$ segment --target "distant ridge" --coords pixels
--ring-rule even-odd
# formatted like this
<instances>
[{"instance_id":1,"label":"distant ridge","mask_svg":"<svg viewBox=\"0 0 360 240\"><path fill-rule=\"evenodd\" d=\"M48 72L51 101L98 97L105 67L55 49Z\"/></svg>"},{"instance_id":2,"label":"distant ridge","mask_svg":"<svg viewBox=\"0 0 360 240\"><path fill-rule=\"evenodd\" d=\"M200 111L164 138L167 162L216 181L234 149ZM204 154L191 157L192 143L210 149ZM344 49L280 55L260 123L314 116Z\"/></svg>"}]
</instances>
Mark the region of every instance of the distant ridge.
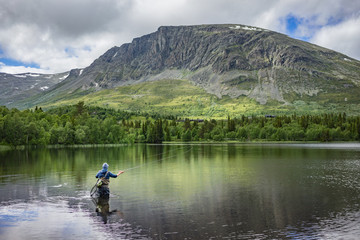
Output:
<instances>
[{"instance_id":1,"label":"distant ridge","mask_svg":"<svg viewBox=\"0 0 360 240\"><path fill-rule=\"evenodd\" d=\"M42 74L30 73L16 74L0 73L0 86L1 84L0 93L0 106L11 106L17 102L27 99L27 98L50 90L53 86L67 78L69 75L69 71L64 73L56 74Z\"/></svg>"}]
</instances>

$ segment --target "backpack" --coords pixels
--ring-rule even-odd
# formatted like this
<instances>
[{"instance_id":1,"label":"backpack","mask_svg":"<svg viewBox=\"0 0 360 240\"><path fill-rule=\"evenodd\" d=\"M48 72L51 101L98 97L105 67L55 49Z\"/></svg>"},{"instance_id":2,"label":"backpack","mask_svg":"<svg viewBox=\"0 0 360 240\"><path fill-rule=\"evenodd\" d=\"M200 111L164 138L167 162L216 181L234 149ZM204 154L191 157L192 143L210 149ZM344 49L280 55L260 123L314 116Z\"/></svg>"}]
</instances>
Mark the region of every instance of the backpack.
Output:
<instances>
[{"instance_id":1,"label":"backpack","mask_svg":"<svg viewBox=\"0 0 360 240\"><path fill-rule=\"evenodd\" d=\"M105 177L100 178L96 185L97 185L98 189L99 188L104 185L108 185L109 184L109 180L105 179L105 178L107 175L108 171L107 171L104 176Z\"/></svg>"}]
</instances>

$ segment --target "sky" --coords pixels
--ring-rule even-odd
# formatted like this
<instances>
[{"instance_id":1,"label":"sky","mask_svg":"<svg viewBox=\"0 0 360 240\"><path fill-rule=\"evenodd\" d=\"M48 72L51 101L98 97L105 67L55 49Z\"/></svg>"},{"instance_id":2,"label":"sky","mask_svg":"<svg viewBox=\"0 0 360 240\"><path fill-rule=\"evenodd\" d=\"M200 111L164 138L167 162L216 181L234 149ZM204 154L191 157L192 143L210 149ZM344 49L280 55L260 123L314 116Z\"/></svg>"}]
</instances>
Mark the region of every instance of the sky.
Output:
<instances>
[{"instance_id":1,"label":"sky","mask_svg":"<svg viewBox=\"0 0 360 240\"><path fill-rule=\"evenodd\" d=\"M0 0L0 71L14 74L27 72L46 73L58 73L89 66L93 61L113 46L120 46L124 43L131 42L133 38L141 36L156 31L159 26L176 25L221 24L229 23L249 25L269 29L343 53L353 58L360 60L360 0L354 0L75 0Z\"/></svg>"}]
</instances>

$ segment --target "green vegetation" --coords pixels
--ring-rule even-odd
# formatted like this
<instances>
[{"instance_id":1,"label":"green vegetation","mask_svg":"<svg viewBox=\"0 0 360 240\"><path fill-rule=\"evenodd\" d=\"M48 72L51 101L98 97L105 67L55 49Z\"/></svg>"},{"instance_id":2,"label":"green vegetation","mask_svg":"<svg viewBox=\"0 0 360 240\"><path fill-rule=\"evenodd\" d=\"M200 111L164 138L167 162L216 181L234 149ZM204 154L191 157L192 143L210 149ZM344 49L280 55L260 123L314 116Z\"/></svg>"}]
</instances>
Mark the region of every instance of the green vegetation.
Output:
<instances>
[{"instance_id":1,"label":"green vegetation","mask_svg":"<svg viewBox=\"0 0 360 240\"><path fill-rule=\"evenodd\" d=\"M60 106L74 105L81 101L85 102L89 106L94 106L104 108L112 108L118 110L137 113L146 113L150 115L154 115L161 112L162 114L185 118L208 118L221 119L229 115L233 117L239 118L243 115L264 115L268 114L279 115L287 115L295 113L304 115L308 114L315 115L329 113L341 113L345 112L348 115L360 115L360 104L349 96L345 103L344 99L338 102L329 102L329 98L323 97L325 99L319 102L316 98L296 96L292 97L295 99L300 99L288 104L281 103L274 100L268 101L266 105L260 104L253 99L243 96L232 98L228 96L224 96L220 98L208 93L203 89L190 83L188 80L176 80L172 79L147 82L103 90L96 92L90 93L90 90L83 94L79 92L59 98L53 101L40 105L45 109L56 108ZM251 84L251 80L243 78L245 82L240 84L244 90L248 88L242 84ZM237 80L234 80L233 84L238 84Z\"/></svg>"},{"instance_id":2,"label":"green vegetation","mask_svg":"<svg viewBox=\"0 0 360 240\"><path fill-rule=\"evenodd\" d=\"M0 107L0 144L14 146L25 145L39 145L60 144L64 145L81 144L153 143L177 141L255 141L259 140L264 141L360 141L360 116L348 116L344 113L340 114L305 115L277 116L242 116L238 118L216 119L210 119L192 120L187 118L182 120L175 117L156 114L152 115L95 107L85 106L84 102L80 102L76 105L58 108L45 112L40 108L22 111Z\"/></svg>"}]
</instances>

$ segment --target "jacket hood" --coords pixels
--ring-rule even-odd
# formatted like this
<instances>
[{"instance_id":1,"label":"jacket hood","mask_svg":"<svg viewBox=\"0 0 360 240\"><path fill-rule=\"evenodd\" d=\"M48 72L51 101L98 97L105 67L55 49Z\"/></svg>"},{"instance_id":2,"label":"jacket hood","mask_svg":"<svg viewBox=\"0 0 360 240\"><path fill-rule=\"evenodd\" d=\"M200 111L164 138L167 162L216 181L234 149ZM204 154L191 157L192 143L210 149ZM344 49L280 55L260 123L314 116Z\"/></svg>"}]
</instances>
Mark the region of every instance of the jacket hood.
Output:
<instances>
[{"instance_id":1,"label":"jacket hood","mask_svg":"<svg viewBox=\"0 0 360 240\"><path fill-rule=\"evenodd\" d=\"M105 169L105 172L108 171L108 166L110 166L106 163L104 163L102 167L103 167L103 172Z\"/></svg>"}]
</instances>

